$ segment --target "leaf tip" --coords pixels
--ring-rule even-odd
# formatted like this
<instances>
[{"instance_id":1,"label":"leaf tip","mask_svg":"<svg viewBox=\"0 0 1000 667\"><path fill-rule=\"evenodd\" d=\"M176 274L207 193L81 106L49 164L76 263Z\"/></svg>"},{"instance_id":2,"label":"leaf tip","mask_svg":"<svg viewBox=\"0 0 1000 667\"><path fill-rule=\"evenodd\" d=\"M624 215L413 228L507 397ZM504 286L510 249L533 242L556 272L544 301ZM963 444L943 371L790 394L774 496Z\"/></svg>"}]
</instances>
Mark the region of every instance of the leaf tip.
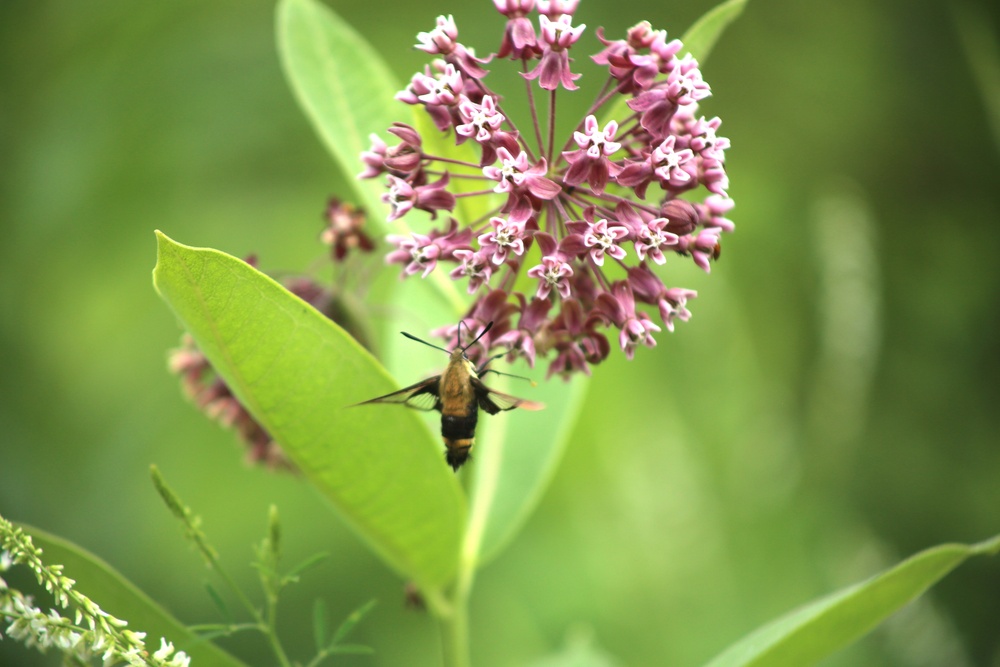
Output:
<instances>
[{"instance_id":1,"label":"leaf tip","mask_svg":"<svg viewBox=\"0 0 1000 667\"><path fill-rule=\"evenodd\" d=\"M176 245L176 242L160 230L154 230L154 234L157 244L158 249L162 249L164 246L171 245Z\"/></svg>"}]
</instances>

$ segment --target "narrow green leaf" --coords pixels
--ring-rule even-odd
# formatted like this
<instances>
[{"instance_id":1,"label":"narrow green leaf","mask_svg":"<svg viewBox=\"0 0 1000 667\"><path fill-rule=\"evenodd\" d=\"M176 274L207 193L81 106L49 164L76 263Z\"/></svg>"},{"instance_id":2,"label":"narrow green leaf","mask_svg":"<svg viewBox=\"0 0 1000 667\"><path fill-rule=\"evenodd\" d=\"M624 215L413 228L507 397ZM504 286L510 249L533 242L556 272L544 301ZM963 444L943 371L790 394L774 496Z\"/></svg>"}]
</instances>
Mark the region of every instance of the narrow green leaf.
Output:
<instances>
[{"instance_id":1,"label":"narrow green leaf","mask_svg":"<svg viewBox=\"0 0 1000 667\"><path fill-rule=\"evenodd\" d=\"M731 23L742 13L747 0L726 0L703 15L680 37L685 49L681 53L690 52L695 58L702 67L725 28ZM600 126L605 126L608 121L613 120L621 121L633 113L627 105L626 97L619 96L616 101L602 116Z\"/></svg>"},{"instance_id":2,"label":"narrow green leaf","mask_svg":"<svg viewBox=\"0 0 1000 667\"><path fill-rule=\"evenodd\" d=\"M384 137L386 129L399 117L394 112L394 95L401 89L390 69L370 44L329 8L316 0L280 0L277 9L277 43L284 70L299 103L324 143L349 179L372 219L384 220L386 208L379 198L383 190L381 179L357 180L352 177L361 171L360 153L370 147L369 135L374 132Z\"/></svg>"},{"instance_id":3,"label":"narrow green leaf","mask_svg":"<svg viewBox=\"0 0 1000 667\"><path fill-rule=\"evenodd\" d=\"M341 624L335 632L330 642L329 646L331 649L339 645L339 642L348 635L359 622L373 609L378 600L372 599L351 613Z\"/></svg>"},{"instance_id":4,"label":"narrow green leaf","mask_svg":"<svg viewBox=\"0 0 1000 667\"><path fill-rule=\"evenodd\" d=\"M394 568L423 587L437 587L449 581L455 572L458 548L466 512L461 488L441 460L438 443L414 411L350 405L392 391L394 383L378 362L339 327L247 263L215 250L186 247L158 233L158 261L154 273L155 286L236 396L279 443L308 480L328 498L360 536Z\"/></svg>"},{"instance_id":5,"label":"narrow green leaf","mask_svg":"<svg viewBox=\"0 0 1000 667\"><path fill-rule=\"evenodd\" d=\"M234 619L221 596L211 583L207 582L205 584L206 592L216 606L222 618L228 623L232 623Z\"/></svg>"},{"instance_id":6,"label":"narrow green leaf","mask_svg":"<svg viewBox=\"0 0 1000 667\"><path fill-rule=\"evenodd\" d=\"M285 580L292 580L297 581L300 575L304 572L317 566L330 557L330 553L322 552L314 555L308 558L304 561L290 570L283 578Z\"/></svg>"},{"instance_id":7,"label":"narrow green leaf","mask_svg":"<svg viewBox=\"0 0 1000 667\"><path fill-rule=\"evenodd\" d=\"M317 598L314 603L313 618L313 625L315 644L315 649L317 653L322 652L327 643L328 613L325 601L321 598Z\"/></svg>"},{"instance_id":8,"label":"narrow green leaf","mask_svg":"<svg viewBox=\"0 0 1000 667\"><path fill-rule=\"evenodd\" d=\"M991 128L996 149L1000 151L1000 34L996 31L985 6L979 7L974 2L948 3L953 14L960 43L972 74L975 86L982 100L987 120Z\"/></svg>"},{"instance_id":9,"label":"narrow green leaf","mask_svg":"<svg viewBox=\"0 0 1000 667\"><path fill-rule=\"evenodd\" d=\"M707 667L748 667L802 666L810 665L850 644L867 633L894 612L918 597L970 556L984 554L996 555L1000 550L1000 535L988 541L975 545L945 544L925 550L870 579L813 602L757 630L735 644L709 663Z\"/></svg>"},{"instance_id":10,"label":"narrow green leaf","mask_svg":"<svg viewBox=\"0 0 1000 667\"><path fill-rule=\"evenodd\" d=\"M368 646L353 644L345 644L333 647L330 651L331 654L357 654L361 655L374 653L374 649Z\"/></svg>"},{"instance_id":11,"label":"narrow green leaf","mask_svg":"<svg viewBox=\"0 0 1000 667\"><path fill-rule=\"evenodd\" d=\"M196 635L104 561L73 543L36 528L21 525L30 534L34 545L43 549L43 558L47 564L63 564L65 574L76 581L74 588L95 602L109 613L128 622L129 630L147 632L146 643L155 650L159 648L159 637L172 642L177 649L186 652L199 667L242 667L243 663L213 644Z\"/></svg>"},{"instance_id":12,"label":"narrow green leaf","mask_svg":"<svg viewBox=\"0 0 1000 667\"><path fill-rule=\"evenodd\" d=\"M197 634L201 639L206 640L214 639L218 637L230 637L238 633L248 631L259 632L259 626L253 623L247 623L239 624L229 623L227 624L200 624L188 626L189 631Z\"/></svg>"},{"instance_id":13,"label":"narrow green leaf","mask_svg":"<svg viewBox=\"0 0 1000 667\"><path fill-rule=\"evenodd\" d=\"M513 537L538 503L555 470L574 427L589 386L588 378L577 375L569 384L555 378L532 389L523 382L525 389L516 391L518 395L545 403L545 409L537 412L516 411L486 418L480 443L476 447L470 515L463 557L470 558L474 554L479 565L495 556ZM516 385L508 384L502 391L512 391Z\"/></svg>"},{"instance_id":14,"label":"narrow green leaf","mask_svg":"<svg viewBox=\"0 0 1000 667\"><path fill-rule=\"evenodd\" d=\"M184 522L190 521L189 512L175 492L168 485L156 465L150 467L151 476L155 488L167 507L174 516Z\"/></svg>"},{"instance_id":15,"label":"narrow green leaf","mask_svg":"<svg viewBox=\"0 0 1000 667\"><path fill-rule=\"evenodd\" d=\"M703 15L687 30L681 39L687 52L691 53L702 66L724 30L742 13L747 0L726 0Z\"/></svg>"},{"instance_id":16,"label":"narrow green leaf","mask_svg":"<svg viewBox=\"0 0 1000 667\"><path fill-rule=\"evenodd\" d=\"M267 546L271 553L271 561L276 564L280 561L281 551L281 531L279 514L276 506L272 504L269 508Z\"/></svg>"}]
</instances>

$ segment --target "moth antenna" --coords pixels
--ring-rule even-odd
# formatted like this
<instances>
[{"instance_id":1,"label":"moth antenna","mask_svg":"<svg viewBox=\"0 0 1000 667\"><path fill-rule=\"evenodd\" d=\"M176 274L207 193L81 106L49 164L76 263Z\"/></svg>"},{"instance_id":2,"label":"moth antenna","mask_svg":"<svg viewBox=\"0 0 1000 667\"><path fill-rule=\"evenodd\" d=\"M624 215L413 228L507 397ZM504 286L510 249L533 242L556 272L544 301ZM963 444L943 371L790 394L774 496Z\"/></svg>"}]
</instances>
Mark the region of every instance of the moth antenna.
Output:
<instances>
[{"instance_id":1,"label":"moth antenna","mask_svg":"<svg viewBox=\"0 0 1000 667\"><path fill-rule=\"evenodd\" d=\"M489 373L493 373L500 376L504 376L528 381L533 387L537 387L537 382L528 377L516 375L508 373L498 371L491 369L484 369L478 373L481 377Z\"/></svg>"},{"instance_id":2,"label":"moth antenna","mask_svg":"<svg viewBox=\"0 0 1000 667\"><path fill-rule=\"evenodd\" d=\"M528 377L511 374L487 368L489 363L494 360L504 356L510 352L510 349L488 358L477 370L477 374L481 377L489 373L493 373L500 376L504 376L528 381L533 387L537 386L537 382Z\"/></svg>"},{"instance_id":3,"label":"moth antenna","mask_svg":"<svg viewBox=\"0 0 1000 667\"><path fill-rule=\"evenodd\" d=\"M490 331L494 323L493 321L490 321L479 334L479 335L467 345L462 348L463 353L470 347L483 337L486 333ZM460 322L459 329L461 326L461 320Z\"/></svg>"},{"instance_id":4,"label":"moth antenna","mask_svg":"<svg viewBox=\"0 0 1000 667\"><path fill-rule=\"evenodd\" d=\"M428 346L441 351L445 352L446 354L450 354L449 351L439 346L432 344L406 332L399 332L409 339L410 339Z\"/></svg>"},{"instance_id":5,"label":"moth antenna","mask_svg":"<svg viewBox=\"0 0 1000 667\"><path fill-rule=\"evenodd\" d=\"M487 367L492 361L502 357L509 353L509 350L494 355L488 358L481 364L477 370L477 374L481 375L485 372L497 372L495 371L487 371Z\"/></svg>"}]
</instances>

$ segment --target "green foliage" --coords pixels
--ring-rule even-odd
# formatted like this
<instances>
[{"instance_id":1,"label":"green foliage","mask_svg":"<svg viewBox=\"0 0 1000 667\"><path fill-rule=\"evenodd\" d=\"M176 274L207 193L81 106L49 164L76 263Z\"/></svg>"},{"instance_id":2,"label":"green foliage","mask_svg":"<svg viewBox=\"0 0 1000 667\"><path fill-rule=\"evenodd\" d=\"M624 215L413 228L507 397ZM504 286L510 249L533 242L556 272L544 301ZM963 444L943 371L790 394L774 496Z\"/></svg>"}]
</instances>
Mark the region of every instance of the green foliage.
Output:
<instances>
[{"instance_id":1,"label":"green foliage","mask_svg":"<svg viewBox=\"0 0 1000 667\"><path fill-rule=\"evenodd\" d=\"M160 234L158 260L154 275L155 286L230 388L285 450L305 477L337 507L341 514L389 564L424 587L436 587L448 582L454 573L466 504L455 478L441 462L440 446L413 411L349 407L361 400L392 391L392 381L375 359L335 324L243 261L217 251L185 247Z\"/></svg>"},{"instance_id":2,"label":"green foliage","mask_svg":"<svg viewBox=\"0 0 1000 667\"><path fill-rule=\"evenodd\" d=\"M211 667L241 667L243 663L216 646L199 637L99 557L68 541L37 528L24 526L35 546L41 549L46 565L59 564L65 573L75 581L72 588L92 600L99 601L101 608L116 617L127 620L129 629L135 632L145 632L148 644L155 650L158 638L162 637L173 643L177 650L186 652L195 665Z\"/></svg>"},{"instance_id":3,"label":"green foliage","mask_svg":"<svg viewBox=\"0 0 1000 667\"><path fill-rule=\"evenodd\" d=\"M739 17L745 7L747 0L726 0L699 18L684 34L682 38L684 50L694 56L696 60L703 64L726 28Z\"/></svg>"},{"instance_id":4,"label":"green foliage","mask_svg":"<svg viewBox=\"0 0 1000 667\"><path fill-rule=\"evenodd\" d=\"M167 507L184 525L187 536L206 558L208 565L238 599L252 619L249 623L239 623L233 620L220 596L210 587L209 592L227 620L225 624L195 626L210 637L227 635L246 630L255 630L265 637L280 667L291 667L291 662L278 634L276 620L279 598L286 585L299 582L299 574L325 558L325 553L314 556L285 574L281 573L281 526L277 510L273 505L269 508L267 534L256 549L254 564L264 595L263 607L253 604L222 565L215 549L210 546L205 535L198 526L200 521L169 487L157 469L153 466L152 475L156 486ZM372 653L370 647L342 643L345 637L374 605L374 600L352 613L346 618L330 640L326 640L326 618L325 607L321 598L317 598L315 605L314 627L316 639L316 654L306 667L315 667L332 655L340 653Z\"/></svg>"},{"instance_id":5,"label":"green foliage","mask_svg":"<svg viewBox=\"0 0 1000 667\"><path fill-rule=\"evenodd\" d=\"M947 544L928 549L911 557L892 568L866 581L844 589L807 605L761 628L734 645L707 665L707 667L803 667L811 665L862 637L891 614L915 599L971 556L988 554L995 555L1000 551L1000 535L988 541L973 545Z\"/></svg>"},{"instance_id":6,"label":"green foliage","mask_svg":"<svg viewBox=\"0 0 1000 667\"><path fill-rule=\"evenodd\" d=\"M372 653L371 648L364 646L343 643L343 641L363 618L374 608L376 601L372 600L352 612L340 625L329 639L327 638L325 605L321 599L317 599L314 617L314 624L317 653L316 658L310 662L308 667L313 667L329 656L337 654L345 654Z\"/></svg>"},{"instance_id":7,"label":"green foliage","mask_svg":"<svg viewBox=\"0 0 1000 667\"><path fill-rule=\"evenodd\" d=\"M384 132L396 118L390 103L399 88L392 73L368 42L324 5L312 0L282 0L277 7L277 31L278 49L286 75L299 102L326 146L346 174L352 177L360 171L359 154L369 148L369 134ZM350 178L371 219L377 219L386 208L379 198L383 189L379 179L362 181Z\"/></svg>"}]
</instances>

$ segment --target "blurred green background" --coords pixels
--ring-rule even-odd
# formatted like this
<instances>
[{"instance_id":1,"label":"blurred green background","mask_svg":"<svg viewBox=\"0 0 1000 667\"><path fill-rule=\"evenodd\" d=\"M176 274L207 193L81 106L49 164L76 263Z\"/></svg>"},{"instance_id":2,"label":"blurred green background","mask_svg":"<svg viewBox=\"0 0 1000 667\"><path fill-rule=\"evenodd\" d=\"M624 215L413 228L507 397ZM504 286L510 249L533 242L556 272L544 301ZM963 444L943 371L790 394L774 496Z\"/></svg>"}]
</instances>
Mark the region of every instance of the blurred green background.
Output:
<instances>
[{"instance_id":1,"label":"blurred green background","mask_svg":"<svg viewBox=\"0 0 1000 667\"><path fill-rule=\"evenodd\" d=\"M702 106L734 143L728 159L737 226L711 276L668 265L673 283L700 289L692 320L628 364L619 353L596 371L585 412L552 487L517 541L478 578L472 608L473 659L476 665L523 665L557 650L571 637L588 636L623 665L696 665L774 616L936 543L980 540L1000 531L1000 307L1000 205L998 93L973 72L996 55L996 4L849 0L824 4L753 0L703 68L716 95ZM331 665L437 665L438 637L428 616L404 609L401 583L298 480L244 465L234 436L205 419L183 398L164 361L181 332L151 286L155 228L185 243L259 255L264 270L303 269L322 252L317 242L325 199L344 183L295 104L275 54L272 2L7 2L0 4L0 344L2 348L0 419L0 514L58 533L96 552L188 623L219 620L203 585L207 574L152 490L147 467L154 462L196 512L231 568L252 588L251 545L263 536L268 504L277 503L284 519L289 564L325 550L333 557L288 594L281 614L297 660L308 657L311 600L322 595L337 619L373 597L380 603L355 634L377 652ZM1000 665L1000 561L973 561L830 665ZM497 46L501 24L490 3L384 1L330 3L377 46L404 82L425 60L410 46L440 13L454 13L464 40L484 54ZM599 24L613 37L643 18L677 37L714 2L584 2L576 16L589 27L577 71L597 77L582 59ZM56 663L7 640L0 645L0 665ZM253 660L263 647L251 642L226 646Z\"/></svg>"}]
</instances>

